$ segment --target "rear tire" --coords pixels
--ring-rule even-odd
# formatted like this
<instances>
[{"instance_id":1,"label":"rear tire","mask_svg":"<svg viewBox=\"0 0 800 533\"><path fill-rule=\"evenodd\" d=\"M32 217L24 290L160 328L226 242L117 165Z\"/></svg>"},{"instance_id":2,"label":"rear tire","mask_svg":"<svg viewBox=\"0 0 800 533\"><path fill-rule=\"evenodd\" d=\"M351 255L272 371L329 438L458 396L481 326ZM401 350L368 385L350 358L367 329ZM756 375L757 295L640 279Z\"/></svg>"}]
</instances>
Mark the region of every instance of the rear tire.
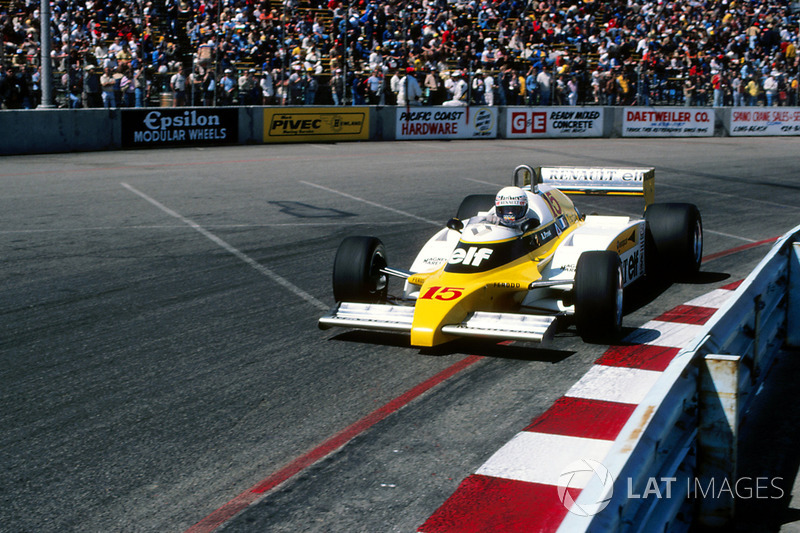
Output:
<instances>
[{"instance_id":1,"label":"rear tire","mask_svg":"<svg viewBox=\"0 0 800 533\"><path fill-rule=\"evenodd\" d=\"M574 288L575 322L578 333L585 342L612 342L618 339L622 331L623 301L623 286L622 265L618 255L611 251L591 251L582 253L577 263Z\"/></svg>"},{"instance_id":2,"label":"rear tire","mask_svg":"<svg viewBox=\"0 0 800 533\"><path fill-rule=\"evenodd\" d=\"M346 301L369 303L379 302L385 300L388 290L388 276L379 270L387 266L385 247L381 241L374 237L357 236L345 238L338 248L334 262L333 273L333 290L334 298L337 302Z\"/></svg>"},{"instance_id":3,"label":"rear tire","mask_svg":"<svg viewBox=\"0 0 800 533\"><path fill-rule=\"evenodd\" d=\"M461 220L465 220L476 215L479 211L482 212L488 211L494 207L495 195L477 194L465 197L458 209L456 217Z\"/></svg>"},{"instance_id":4,"label":"rear tire","mask_svg":"<svg viewBox=\"0 0 800 533\"><path fill-rule=\"evenodd\" d=\"M686 203L664 203L650 205L645 212L645 217L655 253L655 257L647 261L649 265L658 264L668 279L675 279L692 276L699 271L702 259L703 247L703 235L701 214L695 205Z\"/></svg>"}]
</instances>

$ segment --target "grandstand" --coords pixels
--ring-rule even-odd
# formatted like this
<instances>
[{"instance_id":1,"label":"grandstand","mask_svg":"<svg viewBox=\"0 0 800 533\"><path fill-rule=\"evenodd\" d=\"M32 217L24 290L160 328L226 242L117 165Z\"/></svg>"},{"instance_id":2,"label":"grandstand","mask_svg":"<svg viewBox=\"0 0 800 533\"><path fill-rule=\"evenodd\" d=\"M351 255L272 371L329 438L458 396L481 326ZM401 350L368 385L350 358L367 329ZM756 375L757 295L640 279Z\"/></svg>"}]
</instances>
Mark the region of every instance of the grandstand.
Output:
<instances>
[{"instance_id":1,"label":"grandstand","mask_svg":"<svg viewBox=\"0 0 800 533\"><path fill-rule=\"evenodd\" d=\"M537 103L536 87L525 87L525 80L532 71L547 71L553 87L553 103L566 103L566 85L571 79L579 88L578 103L585 105L710 104L733 105L740 88L754 78L758 87L755 103L786 105L797 101L797 15L787 1L723 2L596 2L590 1L446 0L394 3L358 1L345 6L334 0L323 6L314 0L285 0L281 3L226 0L220 13L218 2L202 0L158 2L111 0L118 13L87 12L74 0L55 2L54 25L74 25L75 17L85 25L72 34L95 32L70 44L71 59L84 65L104 61L90 53L100 34L106 48L118 34L132 39L133 64L146 64L151 86L149 105L162 104L160 94L167 91L166 82L179 64L213 70L218 80L223 71L271 71L278 86L285 83L298 66L310 67L320 87L317 103L333 103L327 86L336 67L347 71L349 86L355 77L364 78L370 74L369 54L379 52L378 64L385 80L410 66L438 71L443 79L458 69L471 80L478 69L492 77L502 93L496 103ZM16 52L22 45L25 64L35 68L40 58L23 36L39 36L34 21L35 5L19 0L0 0L4 55L0 59L8 65L22 60ZM56 79L60 106L66 101L60 84L68 61L63 60L62 32L54 30ZM770 99L763 84L774 77L777 93ZM309 42L316 45L314 62L305 61ZM98 29L85 27L92 15ZM717 90L723 93L719 102L712 98Z\"/></svg>"}]
</instances>

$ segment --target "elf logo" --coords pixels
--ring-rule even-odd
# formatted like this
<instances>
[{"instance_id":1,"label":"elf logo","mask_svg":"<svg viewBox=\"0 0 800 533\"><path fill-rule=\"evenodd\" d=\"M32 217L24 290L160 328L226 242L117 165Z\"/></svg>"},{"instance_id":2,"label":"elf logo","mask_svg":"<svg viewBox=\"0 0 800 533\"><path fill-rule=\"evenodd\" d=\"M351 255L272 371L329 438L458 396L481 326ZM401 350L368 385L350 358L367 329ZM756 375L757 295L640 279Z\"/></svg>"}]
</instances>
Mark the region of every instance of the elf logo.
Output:
<instances>
[{"instance_id":1,"label":"elf logo","mask_svg":"<svg viewBox=\"0 0 800 533\"><path fill-rule=\"evenodd\" d=\"M476 267L480 265L482 261L489 259L493 252L493 250L489 248L483 248L471 247L467 249L457 248L448 261L449 264L461 264L466 266L470 265Z\"/></svg>"}]
</instances>

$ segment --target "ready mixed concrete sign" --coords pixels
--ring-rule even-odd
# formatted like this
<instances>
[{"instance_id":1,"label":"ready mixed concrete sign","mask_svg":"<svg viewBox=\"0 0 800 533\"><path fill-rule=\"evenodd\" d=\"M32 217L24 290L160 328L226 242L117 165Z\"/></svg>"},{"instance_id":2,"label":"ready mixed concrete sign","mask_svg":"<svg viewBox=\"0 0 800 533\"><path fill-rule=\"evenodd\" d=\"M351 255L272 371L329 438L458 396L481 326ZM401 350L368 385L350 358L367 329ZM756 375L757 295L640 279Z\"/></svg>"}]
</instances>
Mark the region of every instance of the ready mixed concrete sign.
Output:
<instances>
[{"instance_id":1,"label":"ready mixed concrete sign","mask_svg":"<svg viewBox=\"0 0 800 533\"><path fill-rule=\"evenodd\" d=\"M542 137L546 138L567 137L603 137L604 108L555 107L551 108L510 107L507 110L508 116L506 122L505 138L531 138Z\"/></svg>"}]
</instances>

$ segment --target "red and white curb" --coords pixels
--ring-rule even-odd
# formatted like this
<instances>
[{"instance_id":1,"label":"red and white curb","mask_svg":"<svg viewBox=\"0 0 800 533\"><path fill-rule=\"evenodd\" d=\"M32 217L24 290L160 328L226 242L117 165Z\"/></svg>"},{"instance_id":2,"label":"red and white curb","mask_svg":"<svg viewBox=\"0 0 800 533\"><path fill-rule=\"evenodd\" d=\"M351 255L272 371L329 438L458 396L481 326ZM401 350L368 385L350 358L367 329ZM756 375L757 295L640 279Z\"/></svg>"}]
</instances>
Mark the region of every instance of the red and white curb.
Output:
<instances>
[{"instance_id":1,"label":"red and white curb","mask_svg":"<svg viewBox=\"0 0 800 533\"><path fill-rule=\"evenodd\" d=\"M417 531L425 533L457 533L495 531L528 533L556 531L568 512L567 505L575 500L591 476L570 476L568 490L558 485L560 475L569 464L584 460L602 462L627 420L675 356L694 339L702 327L723 304L741 282L737 282L713 291L668 311L634 331L623 340L624 345L612 346L598 359L590 370L547 410L500 449L473 474L467 477L450 497Z\"/></svg>"}]
</instances>

